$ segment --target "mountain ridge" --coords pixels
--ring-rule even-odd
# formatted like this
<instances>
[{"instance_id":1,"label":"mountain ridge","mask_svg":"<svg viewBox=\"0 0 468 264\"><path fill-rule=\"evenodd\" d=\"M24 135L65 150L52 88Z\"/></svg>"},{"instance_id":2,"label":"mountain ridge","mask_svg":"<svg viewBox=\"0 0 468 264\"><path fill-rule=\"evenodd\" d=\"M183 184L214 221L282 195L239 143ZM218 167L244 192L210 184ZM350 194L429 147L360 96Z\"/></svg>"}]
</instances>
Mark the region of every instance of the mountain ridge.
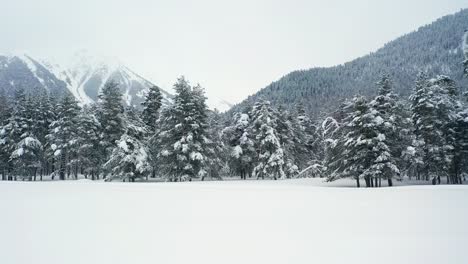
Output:
<instances>
[{"instance_id":1,"label":"mountain ridge","mask_svg":"<svg viewBox=\"0 0 468 264\"><path fill-rule=\"evenodd\" d=\"M324 114L337 106L339 102L356 94L367 95L373 95L376 91L375 85L381 74L390 74L393 80L396 91L402 95L408 95L411 91L417 72L421 70L426 72L430 75L444 74L450 76L456 80L459 86L464 90L468 83L463 74L462 63L463 59L462 48L462 39L463 33L468 27L468 9L463 9L456 13L442 17L429 24L424 25L413 31L405 34L385 44L375 51L347 62L332 67L315 67L307 69L293 71L271 83L232 108L229 112L241 111L261 98L269 100L275 105L282 105L290 109L298 104L303 104L308 112L315 116Z\"/></svg>"}]
</instances>

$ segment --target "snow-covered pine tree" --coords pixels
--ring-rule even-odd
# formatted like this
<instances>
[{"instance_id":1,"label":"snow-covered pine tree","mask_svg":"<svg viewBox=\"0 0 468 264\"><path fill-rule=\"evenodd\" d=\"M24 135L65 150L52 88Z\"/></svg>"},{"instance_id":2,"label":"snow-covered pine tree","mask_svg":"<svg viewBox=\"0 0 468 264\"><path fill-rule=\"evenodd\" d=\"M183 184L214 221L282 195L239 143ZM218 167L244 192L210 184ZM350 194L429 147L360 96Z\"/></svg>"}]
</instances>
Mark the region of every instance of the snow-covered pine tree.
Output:
<instances>
[{"instance_id":1,"label":"snow-covered pine tree","mask_svg":"<svg viewBox=\"0 0 468 264\"><path fill-rule=\"evenodd\" d=\"M142 103L143 109L142 115L142 119L146 125L149 129L149 133L152 135L156 133L156 127L157 121L159 117L159 112L162 105L162 96L160 90L157 86L151 86L149 90L144 102Z\"/></svg>"},{"instance_id":2,"label":"snow-covered pine tree","mask_svg":"<svg viewBox=\"0 0 468 264\"><path fill-rule=\"evenodd\" d=\"M270 177L276 180L278 178L285 178L286 176L283 169L284 163L284 152L276 129L277 125L277 113L271 107L270 102L262 100L257 102L256 102L252 109L250 116L252 117L252 123L251 134L255 136L255 148L257 152L257 157L255 166L253 171L258 180L260 178Z\"/></svg>"},{"instance_id":3,"label":"snow-covered pine tree","mask_svg":"<svg viewBox=\"0 0 468 264\"><path fill-rule=\"evenodd\" d=\"M401 119L398 113L397 95L393 93L393 87L391 79L388 75L383 75L381 79L377 84L378 88L378 94L370 103L371 111L376 111L374 115L376 119L375 129L379 138L377 144L374 148L376 152L377 159L373 161L373 165L377 170L377 175L372 176L375 181L374 186L381 186L380 181L382 178L388 180L388 185L390 186L394 185L392 179L399 176L398 159L400 158L402 151L400 128L398 124Z\"/></svg>"},{"instance_id":4,"label":"snow-covered pine tree","mask_svg":"<svg viewBox=\"0 0 468 264\"><path fill-rule=\"evenodd\" d=\"M226 169L226 162L228 158L227 153L228 150L224 143L222 139L222 131L221 116L219 112L215 109L214 111L208 111L207 122L207 129L208 139L210 139L206 142L207 156L206 164L207 170L207 176L213 179L222 179L222 174ZM206 179L202 176L202 180Z\"/></svg>"},{"instance_id":5,"label":"snow-covered pine tree","mask_svg":"<svg viewBox=\"0 0 468 264\"><path fill-rule=\"evenodd\" d=\"M13 153L18 150L21 142L24 139L30 135L31 128L32 122L30 109L28 109L28 99L23 89L17 89L15 93L14 103L11 115L4 126L2 130L1 137L2 149L8 160L7 166L6 170L13 173L14 175L9 176L9 179L17 179L18 173L15 169L12 158ZM21 171L20 173L25 171Z\"/></svg>"},{"instance_id":6,"label":"snow-covered pine tree","mask_svg":"<svg viewBox=\"0 0 468 264\"><path fill-rule=\"evenodd\" d=\"M385 122L381 115L377 110L373 109L371 104L367 102L365 98L361 97L355 97L352 102L344 105L342 112L347 113L339 132L339 138L335 139L331 145L331 155L326 163L329 173L328 180L331 181L341 178L350 177L355 179L359 188L360 184L359 179L364 179L367 187L376 187L380 186L379 178L388 177L385 171L393 175L399 172L392 160L391 150L386 143L386 138L384 134L380 133L380 127Z\"/></svg>"},{"instance_id":7,"label":"snow-covered pine tree","mask_svg":"<svg viewBox=\"0 0 468 264\"><path fill-rule=\"evenodd\" d=\"M11 114L11 110L10 103L2 89L0 89L0 168L1 180L6 180L6 176L8 168L9 168L8 164L9 158L9 152L6 151L6 146L3 144L9 141L6 137L7 130L3 127L7 125L7 124Z\"/></svg>"},{"instance_id":8,"label":"snow-covered pine tree","mask_svg":"<svg viewBox=\"0 0 468 264\"><path fill-rule=\"evenodd\" d=\"M448 168L447 183L457 184L461 184L460 169L461 163L453 159L463 149L457 140L463 140L463 136L458 135L460 132L463 133L464 122L460 122L458 114L462 111L462 103L458 100L459 93L455 82L449 76L438 76L434 81L434 85L441 87L441 99L438 103L439 109L438 114L442 119L441 130L443 131L446 143L443 149L444 153L444 160L448 163L447 168Z\"/></svg>"},{"instance_id":9,"label":"snow-covered pine tree","mask_svg":"<svg viewBox=\"0 0 468 264\"><path fill-rule=\"evenodd\" d=\"M42 145L41 162L41 167L40 178L42 181L42 175L49 174L52 165L47 150L50 146L50 145L46 137L49 133L49 128L51 124L56 118L54 104L50 97L48 93L44 92L38 97L37 107L36 105L34 113L35 119L33 131L36 136L37 134L37 138Z\"/></svg>"},{"instance_id":10,"label":"snow-covered pine tree","mask_svg":"<svg viewBox=\"0 0 468 264\"><path fill-rule=\"evenodd\" d=\"M276 111L278 112L277 125L276 129L278 133L279 139L284 152L284 159L285 163L283 169L287 178L297 177L300 171L306 168L309 162L315 163L314 157L312 150L311 145L307 145L312 142L313 135L308 135L306 130L305 130L297 117L297 113L291 113L287 110L281 107Z\"/></svg>"},{"instance_id":11,"label":"snow-covered pine tree","mask_svg":"<svg viewBox=\"0 0 468 264\"><path fill-rule=\"evenodd\" d=\"M344 160L338 172L333 174L329 175L329 180L334 180L338 178L351 177L357 180L357 186L360 186L359 181L362 177L366 180L366 184L369 188L372 182L371 175L368 170L371 167L373 159L371 152L372 140L374 136L373 122L374 120L373 116L369 115L370 111L367 101L362 97L354 97L351 105L352 109L344 121L345 132L341 138L343 149L342 155Z\"/></svg>"},{"instance_id":12,"label":"snow-covered pine tree","mask_svg":"<svg viewBox=\"0 0 468 264\"><path fill-rule=\"evenodd\" d=\"M124 120L125 124L125 132L118 141L112 152L108 161L104 165L105 170L110 172L109 176L106 180L120 179L124 181L128 180L132 182L139 178L147 177L151 171L151 167L149 162L148 149L144 141L147 133L144 123L140 118L136 110L132 107L128 107L125 112L125 116Z\"/></svg>"},{"instance_id":13,"label":"snow-covered pine tree","mask_svg":"<svg viewBox=\"0 0 468 264\"><path fill-rule=\"evenodd\" d=\"M124 131L122 116L124 111L122 103L122 95L118 83L111 81L106 83L98 97L99 97L98 115L97 116L102 129L101 134L101 140L100 144L103 149L105 160L107 160L112 150L116 145L117 140L119 140Z\"/></svg>"},{"instance_id":14,"label":"snow-covered pine tree","mask_svg":"<svg viewBox=\"0 0 468 264\"><path fill-rule=\"evenodd\" d=\"M14 168L14 172L21 177L25 178L26 176L30 180L36 176L37 171L41 166L41 161L42 145L38 139L31 133L27 132L21 136L21 140L17 143L13 152L10 157L12 161Z\"/></svg>"},{"instance_id":15,"label":"snow-covered pine tree","mask_svg":"<svg viewBox=\"0 0 468 264\"><path fill-rule=\"evenodd\" d=\"M0 126L1 126L5 125L11 113L10 104L10 103L3 89L0 89Z\"/></svg>"},{"instance_id":16,"label":"snow-covered pine tree","mask_svg":"<svg viewBox=\"0 0 468 264\"><path fill-rule=\"evenodd\" d=\"M72 172L72 165L76 165L78 136L78 117L80 112L80 108L72 95L66 95L57 105L57 119L51 123L49 133L46 137L50 145L50 152L54 154L56 165L56 172L58 172L60 180L65 180L65 175L69 176Z\"/></svg>"},{"instance_id":17,"label":"snow-covered pine tree","mask_svg":"<svg viewBox=\"0 0 468 264\"><path fill-rule=\"evenodd\" d=\"M89 175L92 180L98 179L101 171L101 165L103 164L104 154L100 146L101 138L101 127L97 117L97 110L95 104L86 108L85 106L78 117L79 122L78 131L78 155L81 169L87 179Z\"/></svg>"},{"instance_id":18,"label":"snow-covered pine tree","mask_svg":"<svg viewBox=\"0 0 468 264\"><path fill-rule=\"evenodd\" d=\"M454 139L453 148L454 146L453 153L451 171L451 183L460 184L462 183L462 180L466 179L468 168L468 108L464 107L465 108L460 109L456 116L453 127L452 126Z\"/></svg>"},{"instance_id":19,"label":"snow-covered pine tree","mask_svg":"<svg viewBox=\"0 0 468 264\"><path fill-rule=\"evenodd\" d=\"M451 153L453 149L450 129L450 125L453 121L455 117L455 101L451 94L452 88L445 76L440 76L426 81L419 79L417 83L415 91L410 98L412 102L413 122L417 139L422 142L421 146L423 161L422 170L427 181L431 176L434 182L439 181L441 176L447 175L451 159Z\"/></svg>"},{"instance_id":20,"label":"snow-covered pine tree","mask_svg":"<svg viewBox=\"0 0 468 264\"><path fill-rule=\"evenodd\" d=\"M245 179L252 174L253 166L256 155L254 143L249 133L250 121L250 116L246 113L235 113L233 119L233 125L226 127L223 131L223 137L226 143L230 147L229 156L229 165L231 169L236 175L240 175L241 179Z\"/></svg>"},{"instance_id":21,"label":"snow-covered pine tree","mask_svg":"<svg viewBox=\"0 0 468 264\"><path fill-rule=\"evenodd\" d=\"M210 147L207 130L207 108L203 89L199 86L192 88L184 77L180 77L175 84L174 87L176 94L174 98L174 104L163 111L161 119L161 129L157 137L159 152L158 157L159 163L164 169L167 174L167 178L171 181L190 180L195 177L202 177L206 176L208 172L207 165L207 159Z\"/></svg>"},{"instance_id":22,"label":"snow-covered pine tree","mask_svg":"<svg viewBox=\"0 0 468 264\"><path fill-rule=\"evenodd\" d=\"M307 114L302 104L299 104L296 110L297 117L291 120L294 127L296 122L298 122L299 127L302 132L303 140L303 145L305 153L307 157L308 164L308 168L318 167L322 167L322 162L324 159L325 152L324 143L324 139L320 133L322 131L320 126L315 123ZM311 170L303 170L302 176L308 175L313 177L317 176L317 171Z\"/></svg>"}]
</instances>

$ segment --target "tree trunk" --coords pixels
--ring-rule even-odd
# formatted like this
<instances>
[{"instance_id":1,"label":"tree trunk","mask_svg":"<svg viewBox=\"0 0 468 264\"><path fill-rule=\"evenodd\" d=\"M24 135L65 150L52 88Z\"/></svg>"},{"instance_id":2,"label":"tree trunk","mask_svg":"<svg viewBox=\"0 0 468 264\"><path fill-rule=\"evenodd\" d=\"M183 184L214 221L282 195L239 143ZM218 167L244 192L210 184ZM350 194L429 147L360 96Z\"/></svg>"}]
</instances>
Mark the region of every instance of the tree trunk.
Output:
<instances>
[{"instance_id":1,"label":"tree trunk","mask_svg":"<svg viewBox=\"0 0 468 264\"><path fill-rule=\"evenodd\" d=\"M356 180L357 188L360 188L360 181L359 177L356 177Z\"/></svg>"},{"instance_id":2,"label":"tree trunk","mask_svg":"<svg viewBox=\"0 0 468 264\"><path fill-rule=\"evenodd\" d=\"M388 186L391 186L389 187L393 186L393 183L392 178L388 178Z\"/></svg>"}]
</instances>

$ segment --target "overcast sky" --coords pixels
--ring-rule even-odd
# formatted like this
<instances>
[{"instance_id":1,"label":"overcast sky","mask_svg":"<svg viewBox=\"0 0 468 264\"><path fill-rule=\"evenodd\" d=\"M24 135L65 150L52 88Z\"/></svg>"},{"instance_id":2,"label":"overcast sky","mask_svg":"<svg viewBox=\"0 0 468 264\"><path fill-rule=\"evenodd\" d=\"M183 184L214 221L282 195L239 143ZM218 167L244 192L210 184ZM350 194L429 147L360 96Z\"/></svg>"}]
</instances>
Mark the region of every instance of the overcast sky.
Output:
<instances>
[{"instance_id":1,"label":"overcast sky","mask_svg":"<svg viewBox=\"0 0 468 264\"><path fill-rule=\"evenodd\" d=\"M164 88L170 90L177 77L183 74L193 83L199 83L206 88L208 95L219 97L237 103L290 71L318 66L329 66L343 63L378 49L385 43L403 34L408 33L442 16L456 12L468 6L467 0L393 0L389 1L373 0L285 0L281 1L265 0L207 0L193 1L171 0L13 0L0 0L0 54L24 51L36 56L54 58L63 61L78 50L87 49L99 55L116 56L136 72Z\"/></svg>"}]
</instances>

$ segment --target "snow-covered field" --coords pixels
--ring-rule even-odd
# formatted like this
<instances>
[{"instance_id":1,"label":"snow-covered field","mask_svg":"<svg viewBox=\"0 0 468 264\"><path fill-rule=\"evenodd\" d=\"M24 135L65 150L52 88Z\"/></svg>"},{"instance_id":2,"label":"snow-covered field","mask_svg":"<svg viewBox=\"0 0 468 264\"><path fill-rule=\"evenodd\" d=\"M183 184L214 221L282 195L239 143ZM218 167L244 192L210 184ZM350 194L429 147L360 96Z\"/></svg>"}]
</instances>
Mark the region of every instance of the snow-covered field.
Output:
<instances>
[{"instance_id":1,"label":"snow-covered field","mask_svg":"<svg viewBox=\"0 0 468 264\"><path fill-rule=\"evenodd\" d=\"M50 264L187 263L219 264L268 263L409 263L413 264L448 263L468 263L468 186L409 186L373 189L331 188L320 179L304 179L283 181L241 181L174 183L107 183L82 180L62 182L0 182L0 264ZM346 186L355 184L343 182L332 186Z\"/></svg>"}]
</instances>

